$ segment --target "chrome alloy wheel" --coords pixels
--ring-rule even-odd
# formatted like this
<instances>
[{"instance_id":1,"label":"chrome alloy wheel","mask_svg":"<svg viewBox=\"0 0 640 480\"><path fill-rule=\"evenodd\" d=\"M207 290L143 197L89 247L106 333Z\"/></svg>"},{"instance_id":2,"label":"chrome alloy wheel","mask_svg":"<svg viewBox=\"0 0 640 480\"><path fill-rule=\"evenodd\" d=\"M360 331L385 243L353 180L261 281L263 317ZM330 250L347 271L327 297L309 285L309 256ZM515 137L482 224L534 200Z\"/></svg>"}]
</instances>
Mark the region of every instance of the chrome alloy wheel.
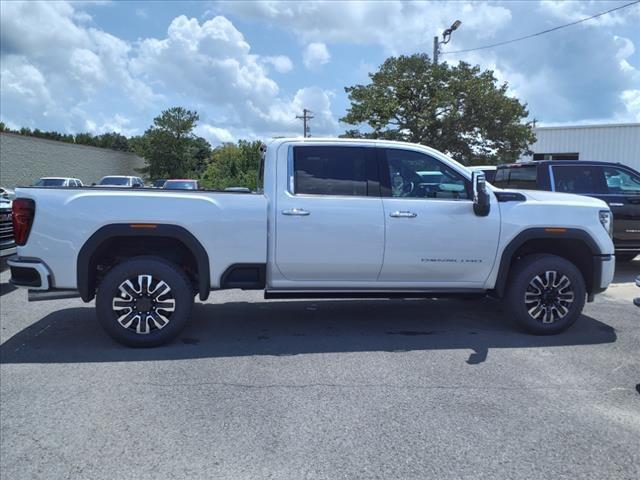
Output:
<instances>
[{"instance_id":1,"label":"chrome alloy wheel","mask_svg":"<svg viewBox=\"0 0 640 480\"><path fill-rule=\"evenodd\" d=\"M120 284L118 288L118 295L113 298L112 304L113 310L117 316L118 323L124 328L140 334L147 334L165 327L170 321L171 315L175 310L175 299L168 284L161 280L156 279L151 275L140 275L129 278Z\"/></svg>"},{"instance_id":2,"label":"chrome alloy wheel","mask_svg":"<svg viewBox=\"0 0 640 480\"><path fill-rule=\"evenodd\" d=\"M551 270L535 276L528 285L525 294L525 305L530 316L536 320L546 324L550 324L562 319L567 315L574 301L574 292L572 284L569 278L563 274L559 274L557 271Z\"/></svg>"}]
</instances>

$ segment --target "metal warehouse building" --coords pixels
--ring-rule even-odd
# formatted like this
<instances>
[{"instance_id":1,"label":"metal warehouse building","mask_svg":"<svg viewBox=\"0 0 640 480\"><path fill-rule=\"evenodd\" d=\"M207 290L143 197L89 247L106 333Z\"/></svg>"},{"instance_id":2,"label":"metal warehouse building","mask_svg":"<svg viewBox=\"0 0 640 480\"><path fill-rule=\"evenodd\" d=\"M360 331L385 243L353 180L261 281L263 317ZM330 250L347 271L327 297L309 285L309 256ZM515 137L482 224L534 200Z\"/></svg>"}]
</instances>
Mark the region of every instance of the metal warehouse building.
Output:
<instances>
[{"instance_id":1,"label":"metal warehouse building","mask_svg":"<svg viewBox=\"0 0 640 480\"><path fill-rule=\"evenodd\" d=\"M640 171L640 123L623 124L588 125L553 127L539 127L534 129L537 141L529 148L534 152L533 156L522 156L519 161L530 160L591 160L621 163Z\"/></svg>"}]
</instances>

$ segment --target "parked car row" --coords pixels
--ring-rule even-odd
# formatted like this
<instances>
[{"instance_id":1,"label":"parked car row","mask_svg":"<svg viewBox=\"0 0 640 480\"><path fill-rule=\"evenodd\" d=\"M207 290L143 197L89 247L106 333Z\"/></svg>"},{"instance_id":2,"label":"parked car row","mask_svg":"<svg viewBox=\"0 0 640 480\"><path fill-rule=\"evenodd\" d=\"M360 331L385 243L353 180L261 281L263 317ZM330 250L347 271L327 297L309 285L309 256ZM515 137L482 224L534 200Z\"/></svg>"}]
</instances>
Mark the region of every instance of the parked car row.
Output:
<instances>
[{"instance_id":1,"label":"parked car row","mask_svg":"<svg viewBox=\"0 0 640 480\"><path fill-rule=\"evenodd\" d=\"M145 187L144 181L140 177L134 176L114 175L110 175L101 178L99 182L90 184L91 186L100 187L141 188ZM190 179L160 179L152 182L150 188L161 188L175 190L199 190L200 186L198 180ZM33 186L40 187L84 187L82 181L76 178L64 177L42 177L33 184ZM0 193L5 197L4 188Z\"/></svg>"}]
</instances>

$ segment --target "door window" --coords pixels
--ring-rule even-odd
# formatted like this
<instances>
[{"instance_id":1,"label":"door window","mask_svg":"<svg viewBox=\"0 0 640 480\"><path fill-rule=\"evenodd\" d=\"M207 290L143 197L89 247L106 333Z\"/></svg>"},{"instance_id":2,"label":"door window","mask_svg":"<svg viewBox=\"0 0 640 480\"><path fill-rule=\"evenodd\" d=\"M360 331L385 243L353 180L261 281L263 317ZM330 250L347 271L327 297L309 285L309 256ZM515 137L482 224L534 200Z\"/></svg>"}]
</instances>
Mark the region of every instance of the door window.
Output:
<instances>
[{"instance_id":1,"label":"door window","mask_svg":"<svg viewBox=\"0 0 640 480\"><path fill-rule=\"evenodd\" d=\"M630 195L640 195L640 175L634 174L630 171L616 167L604 167L603 170L609 194Z\"/></svg>"},{"instance_id":2,"label":"door window","mask_svg":"<svg viewBox=\"0 0 640 480\"><path fill-rule=\"evenodd\" d=\"M335 196L367 196L367 178L366 149L361 147L336 147L314 146L294 147L294 194L328 195Z\"/></svg>"},{"instance_id":3,"label":"door window","mask_svg":"<svg viewBox=\"0 0 640 480\"><path fill-rule=\"evenodd\" d=\"M601 167L592 165L576 165L572 166L553 166L554 190L558 192L581 194L593 194L604 193L602 170Z\"/></svg>"},{"instance_id":4,"label":"door window","mask_svg":"<svg viewBox=\"0 0 640 480\"><path fill-rule=\"evenodd\" d=\"M398 149L382 149L387 170L386 187L387 196L406 198L424 198L440 200L463 199L470 199L467 185L467 181L462 175L436 159L420 152Z\"/></svg>"}]
</instances>

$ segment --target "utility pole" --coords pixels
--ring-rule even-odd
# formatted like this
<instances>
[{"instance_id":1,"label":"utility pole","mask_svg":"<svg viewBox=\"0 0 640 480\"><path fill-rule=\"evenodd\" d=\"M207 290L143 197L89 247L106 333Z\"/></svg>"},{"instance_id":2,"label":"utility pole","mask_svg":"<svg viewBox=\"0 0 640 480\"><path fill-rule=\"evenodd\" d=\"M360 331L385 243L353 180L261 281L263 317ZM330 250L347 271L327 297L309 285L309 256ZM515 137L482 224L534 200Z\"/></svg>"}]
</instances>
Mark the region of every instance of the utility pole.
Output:
<instances>
[{"instance_id":1,"label":"utility pole","mask_svg":"<svg viewBox=\"0 0 640 480\"><path fill-rule=\"evenodd\" d=\"M304 138L308 137L309 129L308 125L308 121L315 117L308 115L312 113L309 109L304 108L303 110L303 114L301 117L300 115L296 116L296 119L302 119L303 121L303 136Z\"/></svg>"},{"instance_id":2,"label":"utility pole","mask_svg":"<svg viewBox=\"0 0 640 480\"><path fill-rule=\"evenodd\" d=\"M457 29L461 24L461 20L456 20L448 29L444 30L442 34L443 40L439 42L438 36L434 36L433 55L433 62L436 66L438 63L438 59L440 51L440 45L446 44L450 41L451 33Z\"/></svg>"}]
</instances>

